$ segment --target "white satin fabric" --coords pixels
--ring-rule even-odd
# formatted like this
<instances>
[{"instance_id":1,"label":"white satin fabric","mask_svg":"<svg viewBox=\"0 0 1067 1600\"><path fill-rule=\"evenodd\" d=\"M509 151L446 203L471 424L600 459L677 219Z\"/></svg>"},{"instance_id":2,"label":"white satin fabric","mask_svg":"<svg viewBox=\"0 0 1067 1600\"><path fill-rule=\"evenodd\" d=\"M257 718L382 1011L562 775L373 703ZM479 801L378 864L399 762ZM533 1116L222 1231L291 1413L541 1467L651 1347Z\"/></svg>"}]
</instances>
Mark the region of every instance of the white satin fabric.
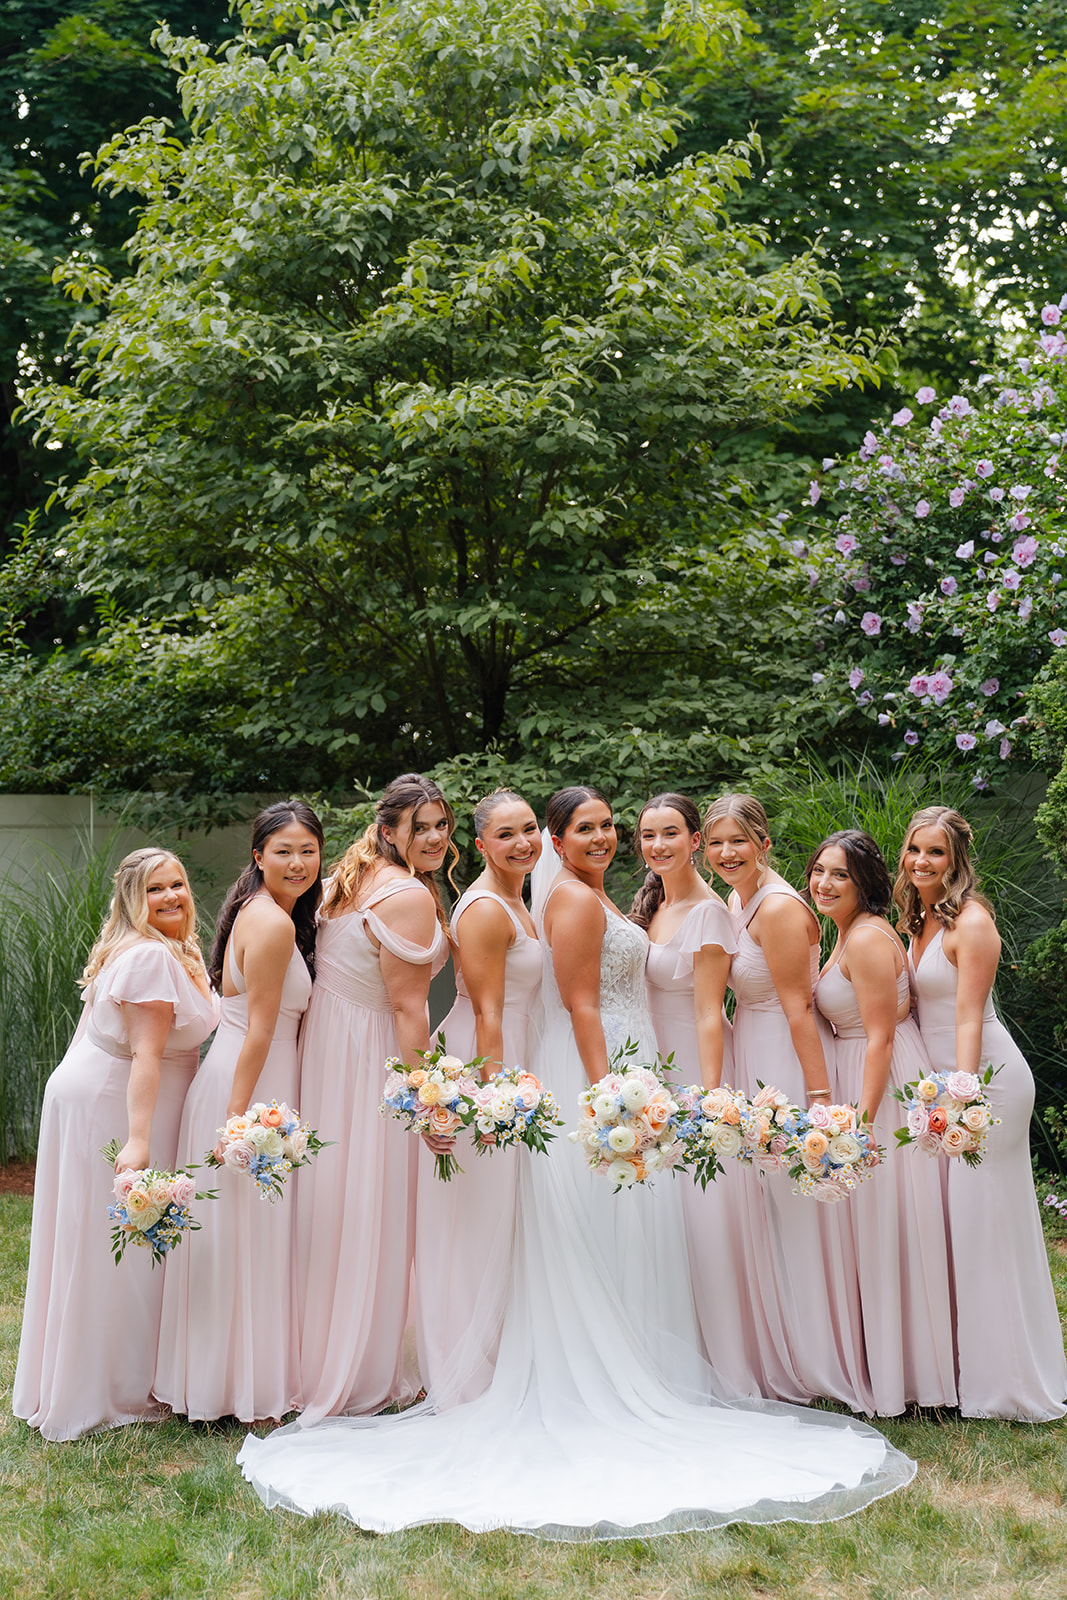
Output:
<instances>
[{"instance_id":1,"label":"white satin fabric","mask_svg":"<svg viewBox=\"0 0 1067 1600\"><path fill-rule=\"evenodd\" d=\"M237 1460L264 1503L306 1514L335 1510L365 1529L386 1532L417 1524L451 1521L478 1532L502 1527L568 1541L645 1536L736 1522L813 1521L843 1517L910 1481L916 1467L872 1428L849 1418L757 1401L730 1403L700 1353L679 1210L679 1180L664 1174L653 1189L612 1195L609 1182L591 1173L563 1130L547 1156L517 1154L520 1164L518 1228L509 1300L492 1384L475 1401L437 1412L427 1404L399 1416L333 1419L311 1428L286 1427L261 1440L249 1435ZM644 934L605 909L601 1004L609 1050L632 1037L643 1060L651 1059L655 1043L644 1002ZM543 1023L532 1067L555 1093L571 1127L586 1078L566 1013L546 962ZM557 884L534 886L539 925L547 898Z\"/></svg>"}]
</instances>

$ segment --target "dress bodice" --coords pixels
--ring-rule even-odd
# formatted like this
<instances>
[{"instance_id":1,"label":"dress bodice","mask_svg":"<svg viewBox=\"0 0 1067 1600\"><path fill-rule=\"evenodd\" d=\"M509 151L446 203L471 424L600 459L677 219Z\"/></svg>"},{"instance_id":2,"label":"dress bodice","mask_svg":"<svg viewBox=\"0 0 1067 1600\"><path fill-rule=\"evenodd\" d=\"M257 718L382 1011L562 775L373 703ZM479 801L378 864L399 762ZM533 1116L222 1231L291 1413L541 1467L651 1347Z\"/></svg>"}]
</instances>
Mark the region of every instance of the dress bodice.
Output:
<instances>
[{"instance_id":1,"label":"dress bodice","mask_svg":"<svg viewBox=\"0 0 1067 1600\"><path fill-rule=\"evenodd\" d=\"M955 1031L958 972L945 953L943 947L944 929L940 927L916 963L911 946L908 952L908 964L916 997L920 1028L925 1036L940 1031ZM983 1011L983 1025L999 1021L990 993L986 999Z\"/></svg>"},{"instance_id":2,"label":"dress bodice","mask_svg":"<svg viewBox=\"0 0 1067 1600\"><path fill-rule=\"evenodd\" d=\"M601 948L600 975L600 1011L609 1060L628 1040L649 1039L654 1037L645 991L645 966L649 942L645 931L618 913L604 907L605 924ZM545 960L543 993L546 1018L563 1013L552 961Z\"/></svg>"},{"instance_id":3,"label":"dress bodice","mask_svg":"<svg viewBox=\"0 0 1067 1600\"><path fill-rule=\"evenodd\" d=\"M649 942L646 964L646 979L650 990L682 994L692 998L694 985L693 966L696 953L706 946L717 946L731 955L737 950L737 939L733 921L725 905L718 896L714 894L690 910L670 938L662 943Z\"/></svg>"},{"instance_id":4,"label":"dress bodice","mask_svg":"<svg viewBox=\"0 0 1067 1600\"><path fill-rule=\"evenodd\" d=\"M174 1009L174 1021L163 1052L163 1060L178 1060L195 1051L219 1023L220 1003L213 992L204 996L175 956L160 942L144 938L120 951L93 979L84 992L84 1029L93 1042L113 1056L130 1058L131 1052L121 1010L122 1003L170 1002Z\"/></svg>"},{"instance_id":5,"label":"dress bodice","mask_svg":"<svg viewBox=\"0 0 1067 1600\"><path fill-rule=\"evenodd\" d=\"M504 1009L528 1012L539 995L543 973L542 942L527 932L520 919L502 897L486 887L472 886L461 897L452 913L451 927L454 940L459 919L470 905L480 899L492 899L506 911L514 927L515 936L506 953L505 968ZM467 1001L470 997L463 977L461 961L456 961L456 993Z\"/></svg>"},{"instance_id":6,"label":"dress bodice","mask_svg":"<svg viewBox=\"0 0 1067 1600\"><path fill-rule=\"evenodd\" d=\"M429 965L433 976L443 967L448 958L448 942L444 930L436 923L431 943L427 948L414 943L391 930L373 909L385 899L402 892L429 893L416 879L390 880L366 907L349 911L339 916L320 920L316 942L316 984L332 994L372 1010L391 1014L393 1010L381 971L380 950L371 940L370 934L393 955L414 965Z\"/></svg>"},{"instance_id":7,"label":"dress bodice","mask_svg":"<svg viewBox=\"0 0 1067 1600\"><path fill-rule=\"evenodd\" d=\"M861 1038L866 1036L854 985L842 972L839 959L818 977L815 987L815 998L819 1011L833 1026L838 1038ZM896 977L896 989L899 1014L901 1006L906 1006L909 998L909 984L906 964L902 961L900 970Z\"/></svg>"},{"instance_id":8,"label":"dress bodice","mask_svg":"<svg viewBox=\"0 0 1067 1600\"><path fill-rule=\"evenodd\" d=\"M758 890L745 908L733 912L737 929L737 950L731 965L730 986L733 990L739 1006L749 1010L782 1012L782 1007L763 948L756 942L749 931L749 925L764 899L775 893L789 895L811 910L796 891L786 884L770 883ZM812 987L818 978L820 953L817 941L809 950Z\"/></svg>"},{"instance_id":9,"label":"dress bodice","mask_svg":"<svg viewBox=\"0 0 1067 1600\"><path fill-rule=\"evenodd\" d=\"M294 946L284 977L278 1015L273 1034L273 1042L288 1041L295 1045L301 1020L310 1000L312 985L311 977L303 957L298 948ZM225 958L230 976L238 994L222 998L222 1018L224 1022L248 1030L248 1001L244 977L232 952L232 939L227 946Z\"/></svg>"}]
</instances>

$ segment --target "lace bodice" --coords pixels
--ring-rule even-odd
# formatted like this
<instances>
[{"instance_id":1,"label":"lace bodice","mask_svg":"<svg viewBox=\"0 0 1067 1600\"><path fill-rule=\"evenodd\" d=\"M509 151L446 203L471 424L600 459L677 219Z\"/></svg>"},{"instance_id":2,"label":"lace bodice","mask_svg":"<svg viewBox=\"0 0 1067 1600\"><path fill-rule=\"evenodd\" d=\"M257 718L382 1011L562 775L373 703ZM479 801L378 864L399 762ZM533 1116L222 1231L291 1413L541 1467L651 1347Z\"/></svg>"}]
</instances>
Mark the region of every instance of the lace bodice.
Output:
<instances>
[{"instance_id":1,"label":"lace bodice","mask_svg":"<svg viewBox=\"0 0 1067 1600\"><path fill-rule=\"evenodd\" d=\"M602 1024L609 1058L630 1039L653 1039L654 1032L648 1010L644 976L649 941L643 929L620 915L605 909L605 925L601 951L600 1007ZM543 995L546 1018L563 1011L552 960L546 957Z\"/></svg>"}]
</instances>

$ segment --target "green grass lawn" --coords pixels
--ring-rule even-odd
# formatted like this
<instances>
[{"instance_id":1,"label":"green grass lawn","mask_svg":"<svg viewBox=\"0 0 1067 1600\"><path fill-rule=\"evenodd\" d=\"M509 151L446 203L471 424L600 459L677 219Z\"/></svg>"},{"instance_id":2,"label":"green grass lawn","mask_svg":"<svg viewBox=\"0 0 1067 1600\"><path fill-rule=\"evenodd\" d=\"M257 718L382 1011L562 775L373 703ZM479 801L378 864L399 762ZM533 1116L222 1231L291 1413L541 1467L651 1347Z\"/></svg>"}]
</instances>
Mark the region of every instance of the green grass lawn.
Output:
<instances>
[{"instance_id":1,"label":"green grass lawn","mask_svg":"<svg viewBox=\"0 0 1067 1600\"><path fill-rule=\"evenodd\" d=\"M30 1200L5 1195L0 1200L0 1596L169 1600L173 1597L319 1596L363 1600L433 1600L437 1597L650 1600L847 1597L862 1600L965 1596L972 1600L1067 1598L1067 1423L1038 1427L962 1421L951 1413L884 1424L889 1439L919 1461L919 1474L908 1489L843 1522L815 1527L784 1525L579 1546L546 1543L517 1534L472 1535L451 1525L386 1536L365 1535L332 1515L306 1520L264 1510L233 1464L244 1430L182 1423L131 1427L65 1444L48 1444L9 1415L29 1233ZM1067 1245L1057 1239L1050 1250L1061 1314L1067 1313Z\"/></svg>"}]
</instances>

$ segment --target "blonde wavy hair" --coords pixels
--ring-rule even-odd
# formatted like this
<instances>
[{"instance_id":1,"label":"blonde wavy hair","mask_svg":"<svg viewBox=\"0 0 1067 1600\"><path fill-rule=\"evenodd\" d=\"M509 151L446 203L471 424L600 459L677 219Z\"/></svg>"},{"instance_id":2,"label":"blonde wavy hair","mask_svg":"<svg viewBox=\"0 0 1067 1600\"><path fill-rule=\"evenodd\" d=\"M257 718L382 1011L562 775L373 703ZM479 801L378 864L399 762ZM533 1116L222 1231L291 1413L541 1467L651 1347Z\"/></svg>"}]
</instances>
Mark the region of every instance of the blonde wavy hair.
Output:
<instances>
[{"instance_id":1,"label":"blonde wavy hair","mask_svg":"<svg viewBox=\"0 0 1067 1600\"><path fill-rule=\"evenodd\" d=\"M80 982L83 988L123 950L140 938L158 942L170 952L192 977L204 976L205 967L197 939L197 919L188 878L183 864L173 852L157 847L143 847L128 854L120 863L114 875L114 889L107 918L89 954ZM169 937L149 925L147 891L149 882L163 864L174 862L190 896L189 909L180 935L176 938Z\"/></svg>"},{"instance_id":2,"label":"blonde wavy hair","mask_svg":"<svg viewBox=\"0 0 1067 1600\"><path fill-rule=\"evenodd\" d=\"M369 874L382 861L404 868L429 890L434 899L439 922L448 931L448 918L435 875L418 872L382 832L383 827L395 830L408 812L414 815L421 806L432 803L441 805L448 821L450 857L447 872L452 889L457 889L452 875L460 854L453 841L455 818L453 810L435 781L418 774L406 774L390 782L375 805L376 819L332 867L322 904L323 912L328 916L332 910L356 903Z\"/></svg>"},{"instance_id":3,"label":"blonde wavy hair","mask_svg":"<svg viewBox=\"0 0 1067 1600\"><path fill-rule=\"evenodd\" d=\"M728 820L735 822L748 839L756 845L760 853L759 862L762 884L762 874L772 869L769 846L769 822L763 805L752 795L739 792L730 792L718 797L709 804L703 816L702 833L705 840L710 829L717 821ZM707 848L705 842L705 863L707 864Z\"/></svg>"},{"instance_id":4,"label":"blonde wavy hair","mask_svg":"<svg viewBox=\"0 0 1067 1600\"><path fill-rule=\"evenodd\" d=\"M973 831L960 812L949 807L936 805L921 808L910 819L900 853L892 898L900 910L899 926L911 937L917 936L923 928L926 914L921 898L907 876L905 868L907 850L915 833L923 827L937 827L945 837L949 856L949 867L944 879L942 897L933 908L934 915L946 928L953 928L966 901L975 898L993 915L992 905L978 890L978 882L972 861Z\"/></svg>"}]
</instances>

